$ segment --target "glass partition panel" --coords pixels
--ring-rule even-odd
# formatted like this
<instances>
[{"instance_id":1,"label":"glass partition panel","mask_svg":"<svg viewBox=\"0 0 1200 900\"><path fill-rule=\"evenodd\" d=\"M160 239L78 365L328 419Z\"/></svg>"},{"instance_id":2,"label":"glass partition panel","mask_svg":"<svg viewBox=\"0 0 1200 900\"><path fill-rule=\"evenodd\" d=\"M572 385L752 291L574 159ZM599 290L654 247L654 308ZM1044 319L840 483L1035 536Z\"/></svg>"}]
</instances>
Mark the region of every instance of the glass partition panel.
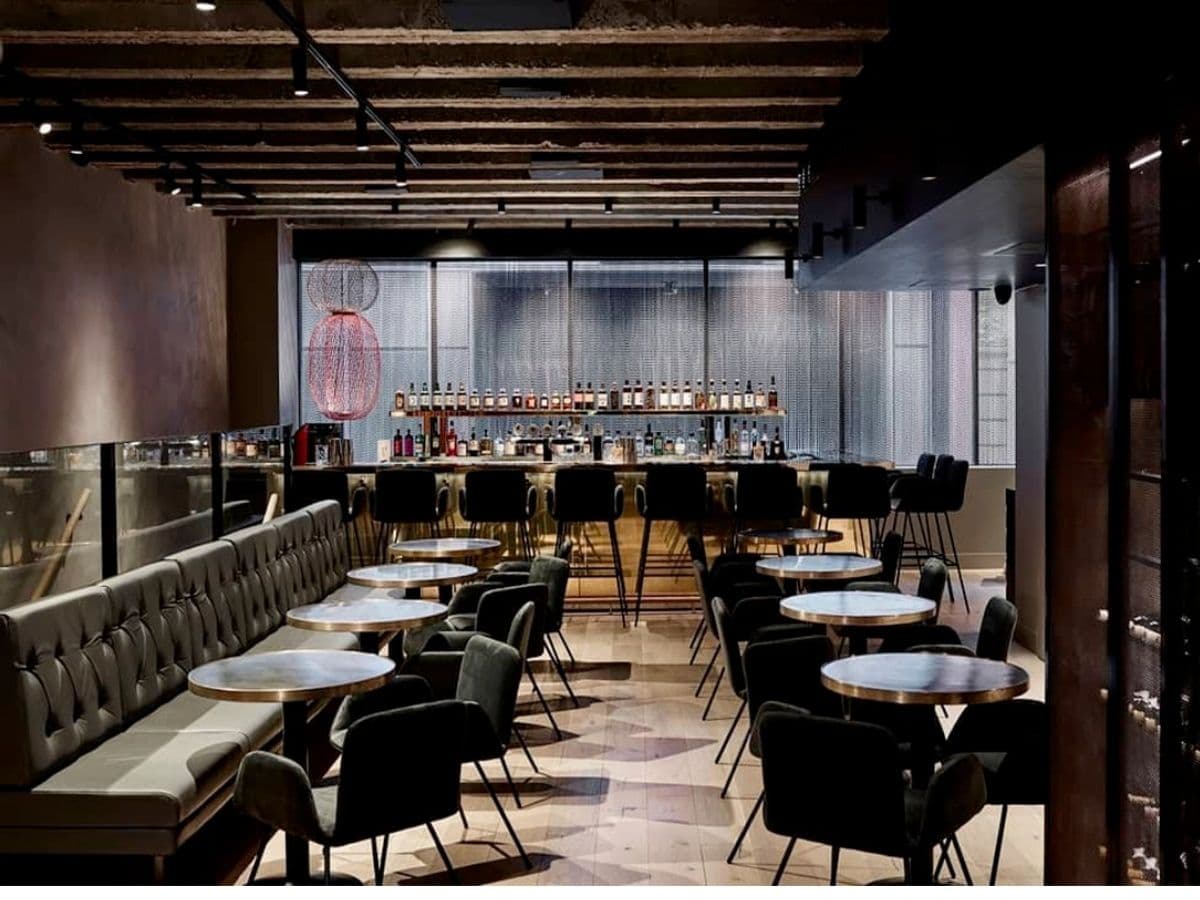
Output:
<instances>
[{"instance_id":1,"label":"glass partition panel","mask_svg":"<svg viewBox=\"0 0 1200 900\"><path fill-rule=\"evenodd\" d=\"M123 572L159 559L168 554L212 539L212 467L208 434L117 444L116 455L118 549L118 570Z\"/></svg>"},{"instance_id":2,"label":"glass partition panel","mask_svg":"<svg viewBox=\"0 0 1200 900\"><path fill-rule=\"evenodd\" d=\"M282 427L273 426L239 432L232 432L222 435L223 520L224 534L260 522L272 493L279 497L279 509L283 509L283 443L285 439Z\"/></svg>"},{"instance_id":3,"label":"glass partition panel","mask_svg":"<svg viewBox=\"0 0 1200 900\"><path fill-rule=\"evenodd\" d=\"M0 609L96 582L101 579L99 445L0 454Z\"/></svg>"}]
</instances>

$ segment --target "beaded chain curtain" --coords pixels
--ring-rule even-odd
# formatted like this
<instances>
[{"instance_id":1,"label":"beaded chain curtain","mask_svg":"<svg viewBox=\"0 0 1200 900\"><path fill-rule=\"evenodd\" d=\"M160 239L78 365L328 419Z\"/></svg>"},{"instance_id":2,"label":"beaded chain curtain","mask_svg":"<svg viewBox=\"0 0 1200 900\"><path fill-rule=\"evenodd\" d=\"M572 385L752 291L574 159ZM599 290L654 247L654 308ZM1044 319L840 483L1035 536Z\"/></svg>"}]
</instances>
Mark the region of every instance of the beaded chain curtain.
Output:
<instances>
[{"instance_id":1,"label":"beaded chain curtain","mask_svg":"<svg viewBox=\"0 0 1200 900\"><path fill-rule=\"evenodd\" d=\"M436 380L479 390L566 390L582 382L688 380L766 383L774 376L786 419L757 423L762 431L778 427L789 449L821 455L843 452L910 465L924 451L974 458L976 402L980 403L980 462L1012 464L1011 422L991 423L1012 410L1011 313L993 304L977 324L971 292L796 292L780 260L713 260L708 264L707 289L703 261L505 261L490 261L372 262L380 281L379 300L363 314L378 334L381 356L380 402L364 420L344 424L360 459L374 454L374 441L391 436L395 422L388 417L393 391ZM605 418L609 431L645 430L645 417ZM303 303L301 341L308 341L320 315ZM669 425L683 431L698 430L699 420L682 417ZM308 397L302 410L306 421L324 420ZM491 419L485 425L498 433L517 420ZM979 399L976 395L976 327L980 341Z\"/></svg>"}]
</instances>

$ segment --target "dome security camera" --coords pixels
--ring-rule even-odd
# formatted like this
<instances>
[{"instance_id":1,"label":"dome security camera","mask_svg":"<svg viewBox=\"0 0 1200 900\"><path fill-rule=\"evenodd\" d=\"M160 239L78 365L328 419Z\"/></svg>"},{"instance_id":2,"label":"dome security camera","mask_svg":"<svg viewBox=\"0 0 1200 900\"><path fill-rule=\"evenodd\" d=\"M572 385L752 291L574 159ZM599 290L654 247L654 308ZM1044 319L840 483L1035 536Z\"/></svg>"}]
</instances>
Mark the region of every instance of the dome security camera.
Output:
<instances>
[{"instance_id":1,"label":"dome security camera","mask_svg":"<svg viewBox=\"0 0 1200 900\"><path fill-rule=\"evenodd\" d=\"M1005 305L1010 301L1013 293L1013 287L1011 283L1006 281L999 281L994 284L993 291L996 302L1000 305Z\"/></svg>"}]
</instances>

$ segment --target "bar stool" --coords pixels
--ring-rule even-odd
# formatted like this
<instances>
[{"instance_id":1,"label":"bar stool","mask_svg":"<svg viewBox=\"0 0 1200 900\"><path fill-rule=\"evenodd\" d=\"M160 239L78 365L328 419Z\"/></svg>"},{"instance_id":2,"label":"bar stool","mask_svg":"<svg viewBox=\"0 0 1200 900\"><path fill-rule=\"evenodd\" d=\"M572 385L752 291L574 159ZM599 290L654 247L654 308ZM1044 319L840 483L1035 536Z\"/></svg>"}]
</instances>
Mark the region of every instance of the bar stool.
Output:
<instances>
[{"instance_id":1,"label":"bar stool","mask_svg":"<svg viewBox=\"0 0 1200 900\"><path fill-rule=\"evenodd\" d=\"M390 534L396 527L407 524L427 525L432 537L441 537L440 523L447 511L449 499L449 488L444 483L439 485L435 472L431 469L414 468L407 469L381 470L377 472L372 500L372 515L379 527L377 534L377 559L386 563Z\"/></svg>"},{"instance_id":2,"label":"bar stool","mask_svg":"<svg viewBox=\"0 0 1200 900\"><path fill-rule=\"evenodd\" d=\"M476 537L480 524L516 524L520 544L520 556L525 559L532 559L533 547L528 524L536 512L537 492L527 481L524 472L513 467L466 472L463 488L459 492L459 512L469 524L469 537Z\"/></svg>"},{"instance_id":3,"label":"bar stool","mask_svg":"<svg viewBox=\"0 0 1200 900\"><path fill-rule=\"evenodd\" d=\"M868 466L852 463L814 464L809 471L826 471L827 479L824 488L814 485L810 492L810 507L817 518L817 527L827 527L831 519L849 520L853 523L855 542L865 555L873 555L882 539L884 522L892 511L892 501L889 489L889 471L879 466Z\"/></svg>"},{"instance_id":4,"label":"bar stool","mask_svg":"<svg viewBox=\"0 0 1200 900\"><path fill-rule=\"evenodd\" d=\"M338 503L343 513L348 555L362 560L366 559L367 538L360 535L361 515L367 505L368 491L365 483L361 481L351 489L350 479L345 472L317 469L299 469L293 471L286 505L291 512L322 500L332 500Z\"/></svg>"},{"instance_id":5,"label":"bar stool","mask_svg":"<svg viewBox=\"0 0 1200 900\"><path fill-rule=\"evenodd\" d=\"M703 468L693 464L648 465L646 472L645 482L637 485L635 491L636 507L644 521L636 585L635 626L639 623L652 522L674 522L683 530L686 525L694 525L694 533L684 537L696 536L703 541L702 524L709 511L707 480Z\"/></svg>"},{"instance_id":6,"label":"bar stool","mask_svg":"<svg viewBox=\"0 0 1200 900\"><path fill-rule=\"evenodd\" d=\"M725 504L733 519L728 548L731 553L737 551L737 534L751 521L775 524L786 527L803 516L803 496L799 486L796 471L789 466L777 463L739 466L735 468L736 482L725 486Z\"/></svg>"},{"instance_id":7,"label":"bar stool","mask_svg":"<svg viewBox=\"0 0 1200 900\"><path fill-rule=\"evenodd\" d=\"M938 555L947 566L956 570L966 610L970 611L968 598L949 513L961 511L965 498L965 489L970 467L969 461L964 459L954 459L950 464L939 487L933 519L939 544ZM950 582L950 600L954 602L953 586ZM945 526L945 536L942 531L943 522ZM949 549L944 543L949 539Z\"/></svg>"},{"instance_id":8,"label":"bar stool","mask_svg":"<svg viewBox=\"0 0 1200 900\"><path fill-rule=\"evenodd\" d=\"M585 527L590 523L605 523L608 530L622 624L626 625L627 607L624 577L615 525L624 510L624 492L611 469L597 466L574 466L556 471L553 488L547 490L547 508L557 525L555 547L556 556L567 537L568 526L575 524Z\"/></svg>"}]
</instances>

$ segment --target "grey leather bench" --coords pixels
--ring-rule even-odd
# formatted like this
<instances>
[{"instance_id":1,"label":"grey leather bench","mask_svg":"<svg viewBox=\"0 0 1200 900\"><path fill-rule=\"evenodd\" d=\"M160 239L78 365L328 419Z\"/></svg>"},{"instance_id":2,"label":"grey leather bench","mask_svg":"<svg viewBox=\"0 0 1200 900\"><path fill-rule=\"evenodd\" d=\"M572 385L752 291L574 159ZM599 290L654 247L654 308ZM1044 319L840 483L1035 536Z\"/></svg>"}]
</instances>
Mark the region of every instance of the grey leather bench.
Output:
<instances>
[{"instance_id":1,"label":"grey leather bench","mask_svg":"<svg viewBox=\"0 0 1200 900\"><path fill-rule=\"evenodd\" d=\"M0 853L128 854L161 857L171 855L222 807L229 797L242 756L277 742L282 721L278 705L226 703L202 699L187 691L187 674L195 666L232 655L298 648L354 649L358 641L351 635L302 631L285 625L286 610L322 599L343 584L348 561L339 505L328 500L82 589L0 611L0 720L6 732L0 744Z\"/></svg>"}]
</instances>

